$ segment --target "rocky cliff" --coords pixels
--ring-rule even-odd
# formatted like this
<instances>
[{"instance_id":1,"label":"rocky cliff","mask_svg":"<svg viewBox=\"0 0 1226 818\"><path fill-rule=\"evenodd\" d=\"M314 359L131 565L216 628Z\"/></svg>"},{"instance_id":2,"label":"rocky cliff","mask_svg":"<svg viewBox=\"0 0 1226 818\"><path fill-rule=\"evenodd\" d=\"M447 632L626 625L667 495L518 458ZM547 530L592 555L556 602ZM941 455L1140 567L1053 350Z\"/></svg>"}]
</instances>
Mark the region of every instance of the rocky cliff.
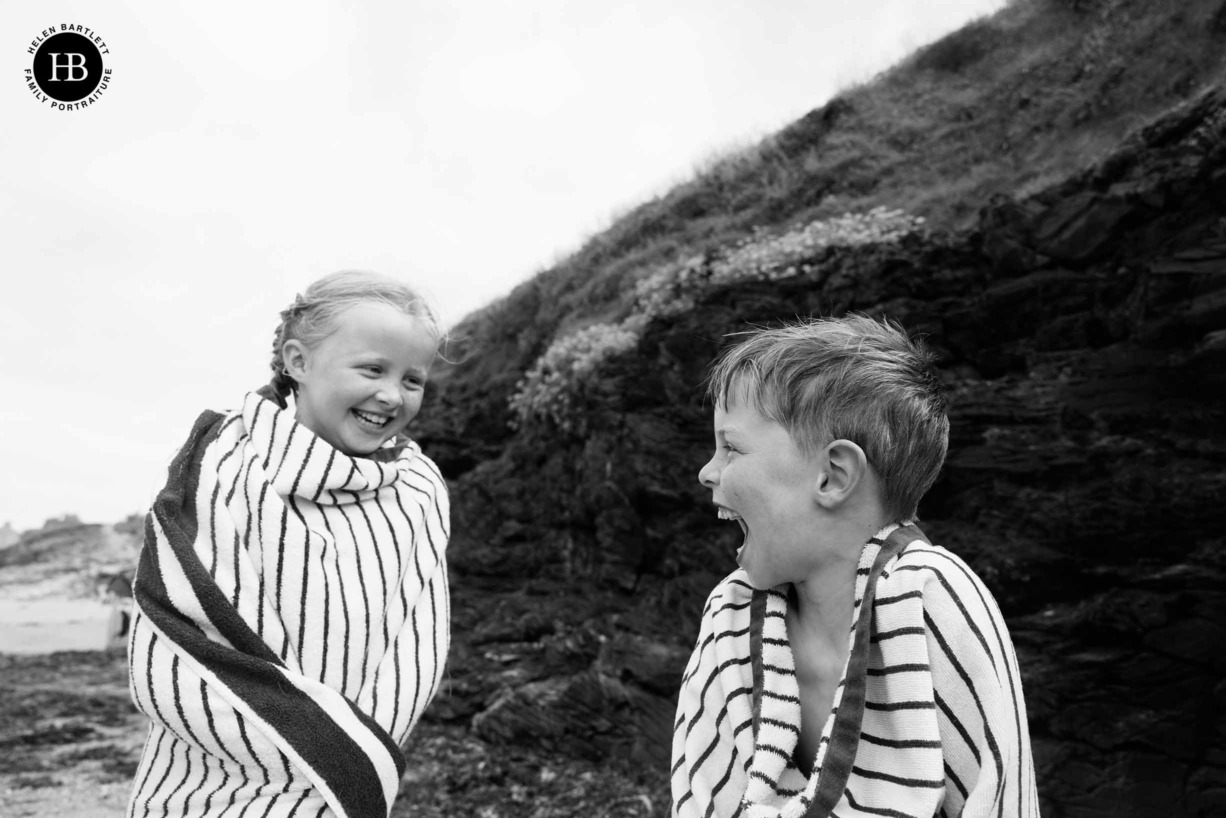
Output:
<instances>
[{"instance_id":1,"label":"rocky cliff","mask_svg":"<svg viewBox=\"0 0 1226 818\"><path fill-rule=\"evenodd\" d=\"M684 308L646 316L631 339L590 366L582 384L567 393L565 424L543 415L509 430L507 402L522 371L491 371L479 352L450 369L423 415L422 442L453 481L455 647L448 685L429 717L466 725L486 743L623 764L663 793L673 698L706 592L730 567L737 533L717 522L694 475L709 455L710 409L701 399L704 371L731 333L801 315L837 315L853 310L892 316L936 348L952 401L952 440L947 466L920 511L928 535L966 557L991 587L1010 622L1023 669L1044 812L1048 816L1204 816L1226 810L1226 458L1226 92L1216 88L1152 121L1091 168L1028 198L996 197L981 209L975 228L954 233L906 232L883 242L819 243L777 275L722 281L718 252L690 261Z\"/></svg>"}]
</instances>

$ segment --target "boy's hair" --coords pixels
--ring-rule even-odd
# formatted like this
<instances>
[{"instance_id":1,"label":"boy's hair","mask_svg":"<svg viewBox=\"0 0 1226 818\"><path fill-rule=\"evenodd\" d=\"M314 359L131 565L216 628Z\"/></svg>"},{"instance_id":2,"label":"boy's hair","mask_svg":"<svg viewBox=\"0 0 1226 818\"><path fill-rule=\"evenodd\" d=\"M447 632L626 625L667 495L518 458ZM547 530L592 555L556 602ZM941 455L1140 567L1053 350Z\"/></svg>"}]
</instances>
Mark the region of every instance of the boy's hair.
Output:
<instances>
[{"instance_id":1,"label":"boy's hair","mask_svg":"<svg viewBox=\"0 0 1226 818\"><path fill-rule=\"evenodd\" d=\"M847 439L860 446L882 484L883 502L895 521L914 519L919 501L936 480L947 451L949 425L945 395L929 350L895 323L855 314L840 318L815 319L753 332L747 339L725 351L713 367L708 382L708 395L720 406L727 406L729 399L748 401L759 413L785 427L795 443L810 456L835 439Z\"/></svg>"},{"instance_id":2,"label":"boy's hair","mask_svg":"<svg viewBox=\"0 0 1226 818\"><path fill-rule=\"evenodd\" d=\"M296 392L297 383L287 374L282 349L287 340L296 339L311 349L336 330L338 317L347 309L360 303L372 302L385 303L422 322L438 346L444 341L444 332L436 312L422 295L400 280L374 272L355 270L341 270L327 275L313 282L304 293L297 295L293 303L280 313L281 320L274 334L271 364L273 377L270 385L278 401L283 403L285 396Z\"/></svg>"}]
</instances>

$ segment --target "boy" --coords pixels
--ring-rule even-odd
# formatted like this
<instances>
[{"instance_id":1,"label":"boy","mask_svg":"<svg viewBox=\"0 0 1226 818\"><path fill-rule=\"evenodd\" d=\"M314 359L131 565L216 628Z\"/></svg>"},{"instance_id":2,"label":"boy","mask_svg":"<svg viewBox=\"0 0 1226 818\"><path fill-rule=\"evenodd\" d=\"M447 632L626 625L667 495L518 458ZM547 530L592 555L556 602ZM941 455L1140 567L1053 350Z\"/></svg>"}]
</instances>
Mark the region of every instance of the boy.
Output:
<instances>
[{"instance_id":1,"label":"boy","mask_svg":"<svg viewBox=\"0 0 1226 818\"><path fill-rule=\"evenodd\" d=\"M745 534L734 571L714 589L704 608L699 637L682 682L673 742L673 816L792 818L819 816L1038 816L1038 805L1022 689L1013 648L999 610L985 586L958 557L930 543L914 523L918 501L934 482L945 457L949 432L944 397L929 353L896 326L859 315L756 332L721 356L711 375L716 453L698 474L722 519L735 520Z\"/></svg>"}]
</instances>

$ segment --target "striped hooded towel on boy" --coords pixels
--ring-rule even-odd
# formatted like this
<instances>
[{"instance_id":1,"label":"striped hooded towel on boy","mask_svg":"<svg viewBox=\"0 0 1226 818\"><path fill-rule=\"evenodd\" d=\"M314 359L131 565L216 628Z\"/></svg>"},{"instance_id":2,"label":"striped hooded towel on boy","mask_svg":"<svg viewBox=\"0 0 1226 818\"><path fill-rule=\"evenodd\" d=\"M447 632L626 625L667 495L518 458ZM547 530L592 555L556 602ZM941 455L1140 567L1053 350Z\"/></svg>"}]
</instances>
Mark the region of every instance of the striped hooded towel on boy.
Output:
<instances>
[{"instance_id":1,"label":"striped hooded towel on boy","mask_svg":"<svg viewBox=\"0 0 1226 818\"><path fill-rule=\"evenodd\" d=\"M866 816L929 818L933 816L1038 816L1038 805L1022 689L1014 650L999 610L984 585L957 556L931 544L917 527L887 527L864 547L858 566L849 655L809 777L795 763L801 713L795 664L786 629L787 587L755 591L740 570L728 576L710 595L703 614L699 638L684 676L674 731L672 776L673 814L679 818L812 818Z\"/></svg>"},{"instance_id":2,"label":"striped hooded towel on boy","mask_svg":"<svg viewBox=\"0 0 1226 818\"><path fill-rule=\"evenodd\" d=\"M351 818L386 818L398 790L405 763L400 747L437 689L449 645L449 601L444 550L450 533L447 488L435 465L412 443L388 462L344 455L294 420L292 412L252 392L238 413L203 413L173 463L150 512L134 588L135 612L129 648L131 695L152 723L136 778L128 815L341 816Z\"/></svg>"}]
</instances>

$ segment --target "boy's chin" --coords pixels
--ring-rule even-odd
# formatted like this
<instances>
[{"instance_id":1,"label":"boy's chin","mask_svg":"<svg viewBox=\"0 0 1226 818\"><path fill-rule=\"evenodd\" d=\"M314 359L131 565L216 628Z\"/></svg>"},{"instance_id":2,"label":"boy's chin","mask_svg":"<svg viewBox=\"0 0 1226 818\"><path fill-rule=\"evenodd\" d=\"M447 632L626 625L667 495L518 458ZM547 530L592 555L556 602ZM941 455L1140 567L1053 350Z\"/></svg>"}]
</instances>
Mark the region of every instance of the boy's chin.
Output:
<instances>
[{"instance_id":1,"label":"boy's chin","mask_svg":"<svg viewBox=\"0 0 1226 818\"><path fill-rule=\"evenodd\" d=\"M750 569L744 569L746 577L750 585L755 589L761 591L766 591L776 587L779 583L767 580L758 575Z\"/></svg>"},{"instance_id":2,"label":"boy's chin","mask_svg":"<svg viewBox=\"0 0 1226 818\"><path fill-rule=\"evenodd\" d=\"M736 563L745 574L748 581L756 590L768 590L773 586L766 583L767 577L762 576L762 572L756 569L751 560L746 560L746 546L742 545L738 550L736 554Z\"/></svg>"},{"instance_id":3,"label":"boy's chin","mask_svg":"<svg viewBox=\"0 0 1226 818\"><path fill-rule=\"evenodd\" d=\"M770 570L766 567L756 565L751 554L747 560L747 548L743 546L737 551L737 564L744 573L749 584L757 590L764 591L774 589L791 581L780 574L778 570Z\"/></svg>"}]
</instances>

